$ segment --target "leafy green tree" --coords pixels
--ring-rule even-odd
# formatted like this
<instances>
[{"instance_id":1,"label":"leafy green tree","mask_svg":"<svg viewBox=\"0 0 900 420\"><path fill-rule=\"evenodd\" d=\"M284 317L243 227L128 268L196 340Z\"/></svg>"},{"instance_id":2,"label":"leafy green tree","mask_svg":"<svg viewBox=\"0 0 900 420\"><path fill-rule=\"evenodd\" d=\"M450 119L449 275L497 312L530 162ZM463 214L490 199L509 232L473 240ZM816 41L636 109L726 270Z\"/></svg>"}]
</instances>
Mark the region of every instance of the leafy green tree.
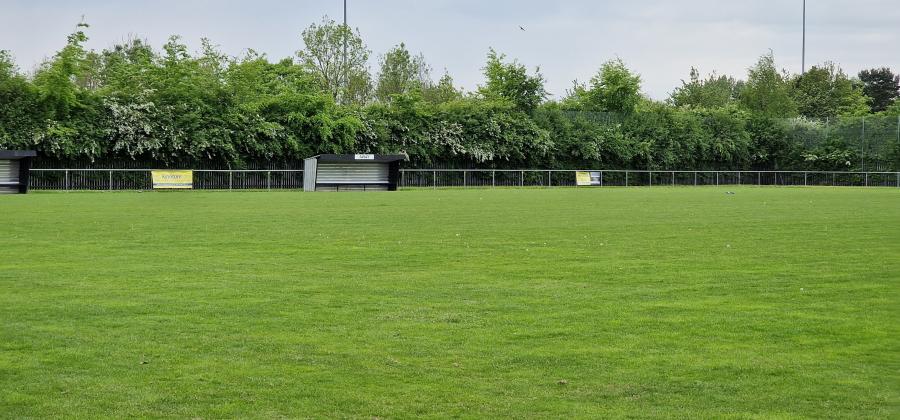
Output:
<instances>
[{"instance_id":1,"label":"leafy green tree","mask_svg":"<svg viewBox=\"0 0 900 420\"><path fill-rule=\"evenodd\" d=\"M592 78L588 89L581 88L581 93L576 86L576 95L582 97L583 104L591 111L602 111L626 114L631 114L643 99L640 91L641 87L641 77L630 70L620 58L604 63L597 75Z\"/></svg>"},{"instance_id":2,"label":"leafy green tree","mask_svg":"<svg viewBox=\"0 0 900 420\"><path fill-rule=\"evenodd\" d=\"M718 75L714 72L704 79L700 79L700 73L696 68L692 68L690 74L690 81L682 81L682 86L677 88L671 95L669 102L678 107L707 108L711 109L724 107L737 104L743 84L732 77L723 75Z\"/></svg>"},{"instance_id":3,"label":"leafy green tree","mask_svg":"<svg viewBox=\"0 0 900 420\"><path fill-rule=\"evenodd\" d=\"M46 117L44 109L40 101L40 95L36 88L27 80L25 76L19 73L10 54L6 51L0 49L0 149L27 148L25 143L30 139Z\"/></svg>"},{"instance_id":4,"label":"leafy green tree","mask_svg":"<svg viewBox=\"0 0 900 420\"><path fill-rule=\"evenodd\" d=\"M777 70L774 57L771 52L760 57L756 65L749 69L747 82L741 93L741 104L745 109L766 117L792 117L797 115L797 106L791 97L790 84L787 75Z\"/></svg>"},{"instance_id":5,"label":"leafy green tree","mask_svg":"<svg viewBox=\"0 0 900 420\"><path fill-rule=\"evenodd\" d=\"M356 104L364 104L371 96L372 83L367 64L370 52L363 42L358 30L354 31L347 26L337 23L326 16L320 23L314 23L301 33L306 49L297 52L297 56L310 71L318 76L322 89L330 93L335 100L343 105Z\"/></svg>"},{"instance_id":6,"label":"leafy green tree","mask_svg":"<svg viewBox=\"0 0 900 420\"><path fill-rule=\"evenodd\" d=\"M840 115L863 115L869 112L867 101L862 92L846 75L841 68L830 62L823 65L810 68L805 74L796 76L793 82L792 97L797 105L800 115L810 118L822 119L829 118L834 118Z\"/></svg>"},{"instance_id":7,"label":"leafy green tree","mask_svg":"<svg viewBox=\"0 0 900 420\"><path fill-rule=\"evenodd\" d=\"M430 84L422 88L422 96L425 101L434 104L441 104L462 98L462 92L454 86L453 78L446 72L436 84Z\"/></svg>"},{"instance_id":8,"label":"leafy green tree","mask_svg":"<svg viewBox=\"0 0 900 420\"><path fill-rule=\"evenodd\" d=\"M152 76L157 64L158 55L149 44L139 39L131 39L101 52L99 76L100 80L100 93L104 95L111 95L130 96L139 94L148 89L152 81Z\"/></svg>"},{"instance_id":9,"label":"leafy green tree","mask_svg":"<svg viewBox=\"0 0 900 420\"><path fill-rule=\"evenodd\" d=\"M553 145L549 132L538 126L533 120L511 101L487 101L475 99L466 99L447 103L438 107L435 118L439 121L431 138L439 139L434 156L438 159L442 157L461 158L465 161L479 163L509 164L520 167L546 158Z\"/></svg>"},{"instance_id":10,"label":"leafy green tree","mask_svg":"<svg viewBox=\"0 0 900 420\"><path fill-rule=\"evenodd\" d=\"M273 96L290 93L307 93L312 94L325 93L320 88L316 77L303 66L288 58L272 63L264 56L250 49L240 60L234 61L228 68L224 77L226 85L234 99L238 104L252 103Z\"/></svg>"},{"instance_id":11,"label":"leafy green tree","mask_svg":"<svg viewBox=\"0 0 900 420\"><path fill-rule=\"evenodd\" d=\"M893 116L900 116L900 101L895 101L892 105L885 110L881 112L882 115Z\"/></svg>"},{"instance_id":12,"label":"leafy green tree","mask_svg":"<svg viewBox=\"0 0 900 420\"><path fill-rule=\"evenodd\" d=\"M900 98L900 75L895 74L887 67L878 68L861 71L858 76L863 85L863 92L867 97L871 98L871 107L873 112L879 112L884 111L893 104Z\"/></svg>"},{"instance_id":13,"label":"leafy green tree","mask_svg":"<svg viewBox=\"0 0 900 420\"><path fill-rule=\"evenodd\" d=\"M380 61L380 70L375 95L378 100L384 102L390 102L392 95L397 95L407 93L414 89L423 89L431 84L430 70L422 54L412 55L402 43L385 54Z\"/></svg>"},{"instance_id":14,"label":"leafy green tree","mask_svg":"<svg viewBox=\"0 0 900 420\"><path fill-rule=\"evenodd\" d=\"M488 62L483 70L486 80L485 85L479 87L478 93L487 100L498 100L507 101L514 105L516 109L528 113L532 113L548 95L544 87L544 79L538 68L534 75L530 75L525 66L516 61L505 62L506 56L491 49L488 55Z\"/></svg>"},{"instance_id":15,"label":"leafy green tree","mask_svg":"<svg viewBox=\"0 0 900 420\"><path fill-rule=\"evenodd\" d=\"M0 148L34 147L63 167L73 160L103 161L118 165L130 158L164 166L217 165L233 167L262 164L275 168L317 153L406 153L419 165L449 164L520 168L525 166L684 169L833 169L878 161L879 165L900 165L900 148L896 142L897 101L881 113L886 118L866 118L866 159L861 159L858 141L862 119L844 117L868 112L860 83L850 79L836 67L817 66L801 77L789 78L776 70L770 54L753 67L746 89L731 78L714 75L704 78L695 70L665 104L641 97L640 79L619 60L610 61L586 84L576 83L563 100L546 102L542 76L492 51L485 69L486 82L475 95L463 95L447 73L435 84L420 76L424 61L399 46L385 56L379 78L374 84L363 64L356 72L332 72L338 90L329 89L313 55L273 61L251 50L238 59L227 56L207 39L195 53L174 36L158 51L136 38L98 52L84 49L86 25L79 25L63 47L30 78L19 73L8 53L0 52ZM332 66L343 66L343 41L332 33L343 28L330 22L330 29L316 25L305 34L321 42ZM798 109L808 117L837 116L831 123L810 119L785 119ZM370 102L380 83L382 101Z\"/></svg>"},{"instance_id":16,"label":"leafy green tree","mask_svg":"<svg viewBox=\"0 0 900 420\"><path fill-rule=\"evenodd\" d=\"M84 31L89 25L80 22L73 33L68 36L66 45L51 60L44 62L35 74L34 83L41 94L43 100L59 117L65 117L75 108L80 106L79 93L81 89L74 81L83 77L88 53L82 45L89 39Z\"/></svg>"}]
</instances>

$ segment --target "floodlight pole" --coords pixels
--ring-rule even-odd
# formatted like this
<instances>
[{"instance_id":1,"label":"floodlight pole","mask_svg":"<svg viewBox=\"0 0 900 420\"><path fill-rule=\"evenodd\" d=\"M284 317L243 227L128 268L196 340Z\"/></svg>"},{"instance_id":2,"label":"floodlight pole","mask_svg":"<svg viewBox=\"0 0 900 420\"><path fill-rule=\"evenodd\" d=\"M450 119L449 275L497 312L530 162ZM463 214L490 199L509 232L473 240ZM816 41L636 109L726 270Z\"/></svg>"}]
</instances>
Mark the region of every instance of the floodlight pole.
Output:
<instances>
[{"instance_id":1,"label":"floodlight pole","mask_svg":"<svg viewBox=\"0 0 900 420\"><path fill-rule=\"evenodd\" d=\"M347 33L349 29L347 25L348 24L347 13L347 0L344 0L343 21L344 26L343 47L343 71L344 83L347 84L349 83L348 71L347 66L347 60L348 38L349 34Z\"/></svg>"},{"instance_id":2,"label":"floodlight pole","mask_svg":"<svg viewBox=\"0 0 900 420\"><path fill-rule=\"evenodd\" d=\"M801 74L805 74L805 63L806 41L806 0L803 0L803 18L802 41L802 69Z\"/></svg>"}]
</instances>

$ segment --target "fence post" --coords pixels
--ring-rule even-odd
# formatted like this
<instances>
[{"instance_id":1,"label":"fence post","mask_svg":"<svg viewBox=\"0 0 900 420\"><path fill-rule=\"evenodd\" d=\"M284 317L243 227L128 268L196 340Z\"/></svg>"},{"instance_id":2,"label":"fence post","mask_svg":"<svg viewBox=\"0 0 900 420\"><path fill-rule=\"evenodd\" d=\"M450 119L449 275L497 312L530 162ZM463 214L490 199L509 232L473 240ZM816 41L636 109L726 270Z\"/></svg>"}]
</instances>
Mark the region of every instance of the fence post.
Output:
<instances>
[{"instance_id":1,"label":"fence post","mask_svg":"<svg viewBox=\"0 0 900 420\"><path fill-rule=\"evenodd\" d=\"M113 172L111 169L109 172L109 190L112 191L113 189Z\"/></svg>"},{"instance_id":2,"label":"fence post","mask_svg":"<svg viewBox=\"0 0 900 420\"><path fill-rule=\"evenodd\" d=\"M649 187L651 187L653 186L652 182L652 178L653 172L651 171L649 171Z\"/></svg>"},{"instance_id":3,"label":"fence post","mask_svg":"<svg viewBox=\"0 0 900 420\"><path fill-rule=\"evenodd\" d=\"M267 190L271 190L271 171L267 171Z\"/></svg>"},{"instance_id":4,"label":"fence post","mask_svg":"<svg viewBox=\"0 0 900 420\"><path fill-rule=\"evenodd\" d=\"M467 189L467 171L465 170L462 171L463 175L463 185L464 189Z\"/></svg>"},{"instance_id":5,"label":"fence post","mask_svg":"<svg viewBox=\"0 0 900 420\"><path fill-rule=\"evenodd\" d=\"M757 186L761 186L762 185L761 182L761 172L758 172L758 182Z\"/></svg>"},{"instance_id":6,"label":"fence post","mask_svg":"<svg viewBox=\"0 0 900 420\"><path fill-rule=\"evenodd\" d=\"M804 185L805 187L808 186L808 173L806 172L804 172Z\"/></svg>"},{"instance_id":7,"label":"fence post","mask_svg":"<svg viewBox=\"0 0 900 420\"><path fill-rule=\"evenodd\" d=\"M742 186L742 172L738 172L738 185L741 186Z\"/></svg>"},{"instance_id":8,"label":"fence post","mask_svg":"<svg viewBox=\"0 0 900 420\"><path fill-rule=\"evenodd\" d=\"M600 173L600 186L602 187L604 186L604 182L603 177L604 173L602 170ZM577 174L576 175L577 177Z\"/></svg>"},{"instance_id":9,"label":"fence post","mask_svg":"<svg viewBox=\"0 0 900 420\"><path fill-rule=\"evenodd\" d=\"M868 187L869 185L869 174L867 171L865 174L865 187Z\"/></svg>"},{"instance_id":10,"label":"fence post","mask_svg":"<svg viewBox=\"0 0 900 420\"><path fill-rule=\"evenodd\" d=\"M520 173L520 187L524 188L524 171L523 169Z\"/></svg>"},{"instance_id":11,"label":"fence post","mask_svg":"<svg viewBox=\"0 0 900 420\"><path fill-rule=\"evenodd\" d=\"M698 173L695 171L693 175L694 175L694 186L697 186L698 184Z\"/></svg>"},{"instance_id":12,"label":"fence post","mask_svg":"<svg viewBox=\"0 0 900 420\"><path fill-rule=\"evenodd\" d=\"M552 171L548 170L548 188L551 188L552 186Z\"/></svg>"},{"instance_id":13,"label":"fence post","mask_svg":"<svg viewBox=\"0 0 900 420\"><path fill-rule=\"evenodd\" d=\"M492 170L492 188L495 188L495 177L496 171L494 170Z\"/></svg>"},{"instance_id":14,"label":"fence post","mask_svg":"<svg viewBox=\"0 0 900 420\"><path fill-rule=\"evenodd\" d=\"M233 173L230 169L229 171L229 190L232 190L233 188Z\"/></svg>"},{"instance_id":15,"label":"fence post","mask_svg":"<svg viewBox=\"0 0 900 420\"><path fill-rule=\"evenodd\" d=\"M672 175L672 186L674 187L676 184L675 177L675 173L673 170Z\"/></svg>"},{"instance_id":16,"label":"fence post","mask_svg":"<svg viewBox=\"0 0 900 420\"><path fill-rule=\"evenodd\" d=\"M69 170L65 170L65 190L68 191L69 189Z\"/></svg>"},{"instance_id":17,"label":"fence post","mask_svg":"<svg viewBox=\"0 0 900 420\"><path fill-rule=\"evenodd\" d=\"M437 178L436 175L437 172L435 171L433 171L433 189L436 189Z\"/></svg>"},{"instance_id":18,"label":"fence post","mask_svg":"<svg viewBox=\"0 0 900 420\"><path fill-rule=\"evenodd\" d=\"M716 172L716 186L719 186L720 182L719 177L719 172Z\"/></svg>"}]
</instances>

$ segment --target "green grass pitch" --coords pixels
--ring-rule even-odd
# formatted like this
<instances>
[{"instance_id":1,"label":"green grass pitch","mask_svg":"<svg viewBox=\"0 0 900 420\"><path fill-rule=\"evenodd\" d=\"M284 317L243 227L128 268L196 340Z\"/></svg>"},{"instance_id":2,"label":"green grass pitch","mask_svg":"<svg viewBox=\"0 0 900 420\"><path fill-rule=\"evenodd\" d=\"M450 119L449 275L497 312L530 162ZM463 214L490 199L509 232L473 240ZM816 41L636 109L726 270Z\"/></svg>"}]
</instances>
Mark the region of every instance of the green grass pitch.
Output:
<instances>
[{"instance_id":1,"label":"green grass pitch","mask_svg":"<svg viewBox=\"0 0 900 420\"><path fill-rule=\"evenodd\" d=\"M305 194L296 192L48 193L0 197L0 417L163 417L196 418L251 417L351 417L355 418L462 417L853 417L898 418L900 403L900 189L808 188L637 188L409 191L368 194Z\"/></svg>"}]
</instances>

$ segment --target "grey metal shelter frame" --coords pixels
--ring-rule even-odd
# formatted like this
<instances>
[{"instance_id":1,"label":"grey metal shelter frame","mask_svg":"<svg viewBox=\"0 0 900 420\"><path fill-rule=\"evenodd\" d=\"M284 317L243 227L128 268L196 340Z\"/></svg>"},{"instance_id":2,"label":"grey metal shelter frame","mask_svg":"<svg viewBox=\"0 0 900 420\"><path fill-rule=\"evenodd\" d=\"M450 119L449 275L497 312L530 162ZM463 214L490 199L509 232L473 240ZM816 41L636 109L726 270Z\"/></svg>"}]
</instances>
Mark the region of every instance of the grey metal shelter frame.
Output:
<instances>
[{"instance_id":1,"label":"grey metal shelter frame","mask_svg":"<svg viewBox=\"0 0 900 420\"><path fill-rule=\"evenodd\" d=\"M407 159L405 155L385 155L357 154L355 155L319 155L306 159L304 165L304 191L310 192L317 191L396 191L400 184L400 164Z\"/></svg>"},{"instance_id":2,"label":"grey metal shelter frame","mask_svg":"<svg viewBox=\"0 0 900 420\"><path fill-rule=\"evenodd\" d=\"M37 154L35 151L22 151L0 150L0 194L23 194L27 193L29 184L29 177L32 160Z\"/></svg>"}]
</instances>

